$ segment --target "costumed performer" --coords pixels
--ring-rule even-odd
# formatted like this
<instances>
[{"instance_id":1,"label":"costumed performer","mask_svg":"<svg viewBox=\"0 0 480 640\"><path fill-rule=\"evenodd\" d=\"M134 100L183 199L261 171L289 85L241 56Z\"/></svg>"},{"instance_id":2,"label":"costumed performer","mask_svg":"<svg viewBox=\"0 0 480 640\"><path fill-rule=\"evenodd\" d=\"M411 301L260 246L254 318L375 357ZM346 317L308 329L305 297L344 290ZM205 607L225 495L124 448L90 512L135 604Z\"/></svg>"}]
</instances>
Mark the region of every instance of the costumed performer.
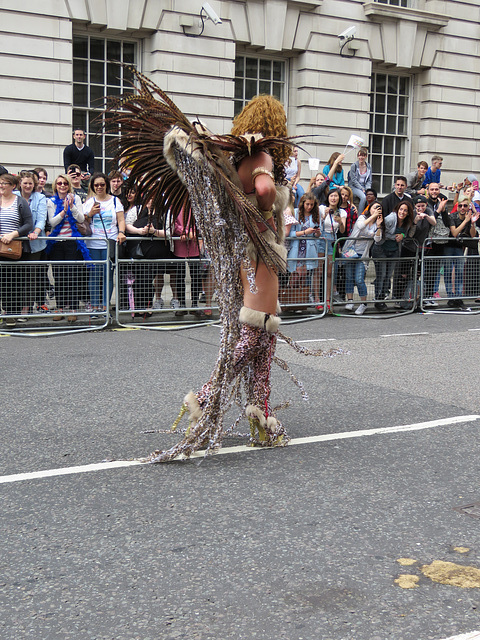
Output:
<instances>
[{"instance_id":1,"label":"costumed performer","mask_svg":"<svg viewBox=\"0 0 480 640\"><path fill-rule=\"evenodd\" d=\"M293 143L287 138L286 117L282 104L271 96L256 96L235 119L231 136L214 136L200 122L191 123L156 85L137 72L140 87L139 94L121 99L122 110L114 117L122 132L118 153L131 168L130 179L137 180L139 191L169 207L172 219L191 210L212 261L222 325L220 350L214 370L199 392L188 392L174 428L186 411L189 415L189 426L182 441L167 451L154 451L147 460L151 462L164 462L182 456L188 457L203 446L210 453L221 445L224 415L234 403L242 406L249 420L252 444L264 446L284 446L289 439L270 402L270 370L273 362L289 372L288 365L275 355L276 337L280 335L299 352L315 355L332 355L338 351L309 351L279 333L278 270L286 271L283 212L289 200L289 189L280 185L284 180L284 166ZM151 153L159 150L158 167L154 168ZM302 384L290 373L292 378L306 396ZM156 100L152 94L160 95L161 101ZM113 103L112 111L120 105Z\"/></svg>"}]
</instances>

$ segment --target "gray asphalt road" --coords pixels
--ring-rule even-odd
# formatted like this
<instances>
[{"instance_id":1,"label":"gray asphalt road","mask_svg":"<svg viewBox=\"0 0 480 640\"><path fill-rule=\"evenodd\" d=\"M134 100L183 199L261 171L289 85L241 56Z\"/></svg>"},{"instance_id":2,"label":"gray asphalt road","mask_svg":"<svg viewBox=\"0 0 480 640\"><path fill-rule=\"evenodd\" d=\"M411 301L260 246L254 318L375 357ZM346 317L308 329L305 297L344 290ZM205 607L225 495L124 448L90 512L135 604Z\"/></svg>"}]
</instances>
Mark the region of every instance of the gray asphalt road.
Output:
<instances>
[{"instance_id":1,"label":"gray asphalt road","mask_svg":"<svg viewBox=\"0 0 480 640\"><path fill-rule=\"evenodd\" d=\"M187 462L142 466L1 484L0 638L48 640L250 639L275 640L437 640L479 629L480 591L436 583L421 574L420 567L437 559L480 568L480 521L454 509L480 501L478 420L428 429L295 445L280 449L236 453ZM176 417L184 392L197 387L207 376L217 353L218 328L207 327L185 331L117 331L47 338L0 337L2 362L16 362L15 371L3 364L0 391L0 474L5 475L138 457L173 443L178 436L164 432ZM284 328L297 340L330 340L309 346L339 346L351 353L337 358L306 358L279 344L278 355L286 357L309 391L310 401L305 404L283 370L274 372L274 401L293 400L281 417L293 438L372 429L480 414L477 360L480 316L413 315L386 321L331 318ZM418 577L417 587L407 591L394 582L402 573ZM226 438L224 447L244 442L239 437ZM416 560L413 566L400 566L401 557Z\"/></svg>"}]
</instances>

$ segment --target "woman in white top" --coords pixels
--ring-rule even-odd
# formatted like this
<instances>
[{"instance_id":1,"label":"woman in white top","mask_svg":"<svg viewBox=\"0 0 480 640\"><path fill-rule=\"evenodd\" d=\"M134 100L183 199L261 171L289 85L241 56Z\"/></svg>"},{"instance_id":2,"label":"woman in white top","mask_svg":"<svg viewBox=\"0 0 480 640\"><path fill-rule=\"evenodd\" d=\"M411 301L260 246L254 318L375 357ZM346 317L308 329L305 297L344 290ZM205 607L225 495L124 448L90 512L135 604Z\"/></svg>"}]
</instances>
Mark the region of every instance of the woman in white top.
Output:
<instances>
[{"instance_id":1,"label":"woman in white top","mask_svg":"<svg viewBox=\"0 0 480 640\"><path fill-rule=\"evenodd\" d=\"M82 223L85 219L80 197L74 194L70 178L64 174L60 174L53 183L53 197L47 200L47 209L48 221L52 229L47 244L46 252L48 257L52 262L52 269L55 282L55 294L57 311L78 310L79 292L83 272L79 266L70 264L57 264L53 261L78 261L91 259L82 236L77 227L77 222ZM52 240L56 238L76 238L76 240L62 242ZM66 317L69 323L77 321L77 316L71 315ZM60 315L53 317L54 321L63 319L64 315Z\"/></svg>"},{"instance_id":2,"label":"woman in white top","mask_svg":"<svg viewBox=\"0 0 480 640\"><path fill-rule=\"evenodd\" d=\"M338 189L332 189L329 193L327 199L327 204L319 207L320 213L320 217L323 229L323 236L325 239L325 243L319 246L319 257L324 257L327 253L327 306L329 311L331 306L331 283L332 273L333 247L339 232L343 233L345 229L347 215L346 211L340 208L341 197Z\"/></svg>"},{"instance_id":3,"label":"woman in white top","mask_svg":"<svg viewBox=\"0 0 480 640\"><path fill-rule=\"evenodd\" d=\"M110 263L108 282L109 286L107 291L107 281L105 270L108 251L108 241L111 240L120 244L126 240L124 210L120 198L110 194L110 183L108 177L103 173L96 172L92 176L89 183L89 197L84 205L84 211L90 223L92 234L86 242L92 259L96 261L104 261L104 264L95 264L89 274L89 281L90 301L94 311L106 311L113 288L113 269ZM115 247L110 245L110 259L115 260L114 251Z\"/></svg>"},{"instance_id":4,"label":"woman in white top","mask_svg":"<svg viewBox=\"0 0 480 640\"><path fill-rule=\"evenodd\" d=\"M366 213L359 216L348 239L343 246L343 256L349 259L345 266L347 303L345 307L347 311L353 311L354 307L353 298L355 284L362 303L355 310L355 315L362 315L366 310L367 288L365 282L365 276L370 247L372 246L374 236L377 230L376 220L382 215L382 207L380 203L375 202Z\"/></svg>"}]
</instances>

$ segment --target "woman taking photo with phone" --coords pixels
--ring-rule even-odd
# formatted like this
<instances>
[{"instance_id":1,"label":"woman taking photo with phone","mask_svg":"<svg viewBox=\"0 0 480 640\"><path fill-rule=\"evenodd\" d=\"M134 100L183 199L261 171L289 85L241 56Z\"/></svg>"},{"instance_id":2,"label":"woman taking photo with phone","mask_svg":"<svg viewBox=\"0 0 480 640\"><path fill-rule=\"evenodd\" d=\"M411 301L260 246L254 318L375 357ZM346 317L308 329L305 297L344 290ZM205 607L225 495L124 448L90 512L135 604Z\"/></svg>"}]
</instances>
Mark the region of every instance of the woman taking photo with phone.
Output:
<instances>
[{"instance_id":1,"label":"woman taking photo with phone","mask_svg":"<svg viewBox=\"0 0 480 640\"><path fill-rule=\"evenodd\" d=\"M382 215L377 217L377 229L374 237L375 243L372 249L376 274L375 285L375 307L379 310L384 310L388 307L384 302L390 290L391 280L394 270L398 265L398 259L400 255L401 245L405 238L412 238L415 232L413 207L410 201L402 201L396 205L392 212L383 219ZM397 286L392 293L392 297L397 299L403 297Z\"/></svg>"},{"instance_id":2,"label":"woman taking photo with phone","mask_svg":"<svg viewBox=\"0 0 480 640\"><path fill-rule=\"evenodd\" d=\"M109 180L105 173L94 173L90 180L89 187L89 197L84 205L84 211L90 223L92 234L86 242L93 261L106 261L109 240L122 244L126 240L124 209L119 197L111 195ZM89 281L90 301L94 311L106 311L113 288L113 268L110 263L108 278L109 286L107 291L107 282L105 264L94 264L89 274ZM114 243L110 248L110 261L114 260Z\"/></svg>"},{"instance_id":3,"label":"woman taking photo with phone","mask_svg":"<svg viewBox=\"0 0 480 640\"><path fill-rule=\"evenodd\" d=\"M341 233L345 233L347 214L340 206L341 199L339 190L335 189L330 191L327 198L327 205L320 205L320 217L323 228L323 235L325 239L325 249L319 248L319 257L328 256L327 261L327 305L329 312L331 307L331 293L332 265L334 244Z\"/></svg>"}]
</instances>

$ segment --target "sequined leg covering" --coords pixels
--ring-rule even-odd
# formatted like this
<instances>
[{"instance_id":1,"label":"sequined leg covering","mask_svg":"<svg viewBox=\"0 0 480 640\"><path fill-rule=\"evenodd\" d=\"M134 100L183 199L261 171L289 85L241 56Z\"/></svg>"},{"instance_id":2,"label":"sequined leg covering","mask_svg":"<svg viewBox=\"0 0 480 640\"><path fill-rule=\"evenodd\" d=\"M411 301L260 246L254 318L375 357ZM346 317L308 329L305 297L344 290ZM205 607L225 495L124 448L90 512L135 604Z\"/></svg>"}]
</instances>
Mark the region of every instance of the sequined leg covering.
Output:
<instances>
[{"instance_id":1,"label":"sequined leg covering","mask_svg":"<svg viewBox=\"0 0 480 640\"><path fill-rule=\"evenodd\" d=\"M273 414L270 403L270 394L271 390L270 377L271 366L276 344L276 335L280 322L279 317L242 307L240 314L240 320L243 324L240 339L235 348L235 374L246 368L248 402L246 413L249 420L251 435L250 442L255 445L266 446L285 446L289 439L283 427Z\"/></svg>"},{"instance_id":2,"label":"sequined leg covering","mask_svg":"<svg viewBox=\"0 0 480 640\"><path fill-rule=\"evenodd\" d=\"M271 391L270 378L271 365L276 343L276 332L281 320L276 316L250 309L242 306L239 317L242 326L240 334L240 338L235 346L233 367L228 378L228 384L243 371L245 376L248 401L246 412L250 426L252 444L267 446L276 446L288 443L288 438L282 426L273 415L269 400ZM196 425L202 416L202 410L208 400L212 382L209 380L196 395L192 391L184 397L184 410L188 410L190 423L189 430Z\"/></svg>"}]
</instances>

